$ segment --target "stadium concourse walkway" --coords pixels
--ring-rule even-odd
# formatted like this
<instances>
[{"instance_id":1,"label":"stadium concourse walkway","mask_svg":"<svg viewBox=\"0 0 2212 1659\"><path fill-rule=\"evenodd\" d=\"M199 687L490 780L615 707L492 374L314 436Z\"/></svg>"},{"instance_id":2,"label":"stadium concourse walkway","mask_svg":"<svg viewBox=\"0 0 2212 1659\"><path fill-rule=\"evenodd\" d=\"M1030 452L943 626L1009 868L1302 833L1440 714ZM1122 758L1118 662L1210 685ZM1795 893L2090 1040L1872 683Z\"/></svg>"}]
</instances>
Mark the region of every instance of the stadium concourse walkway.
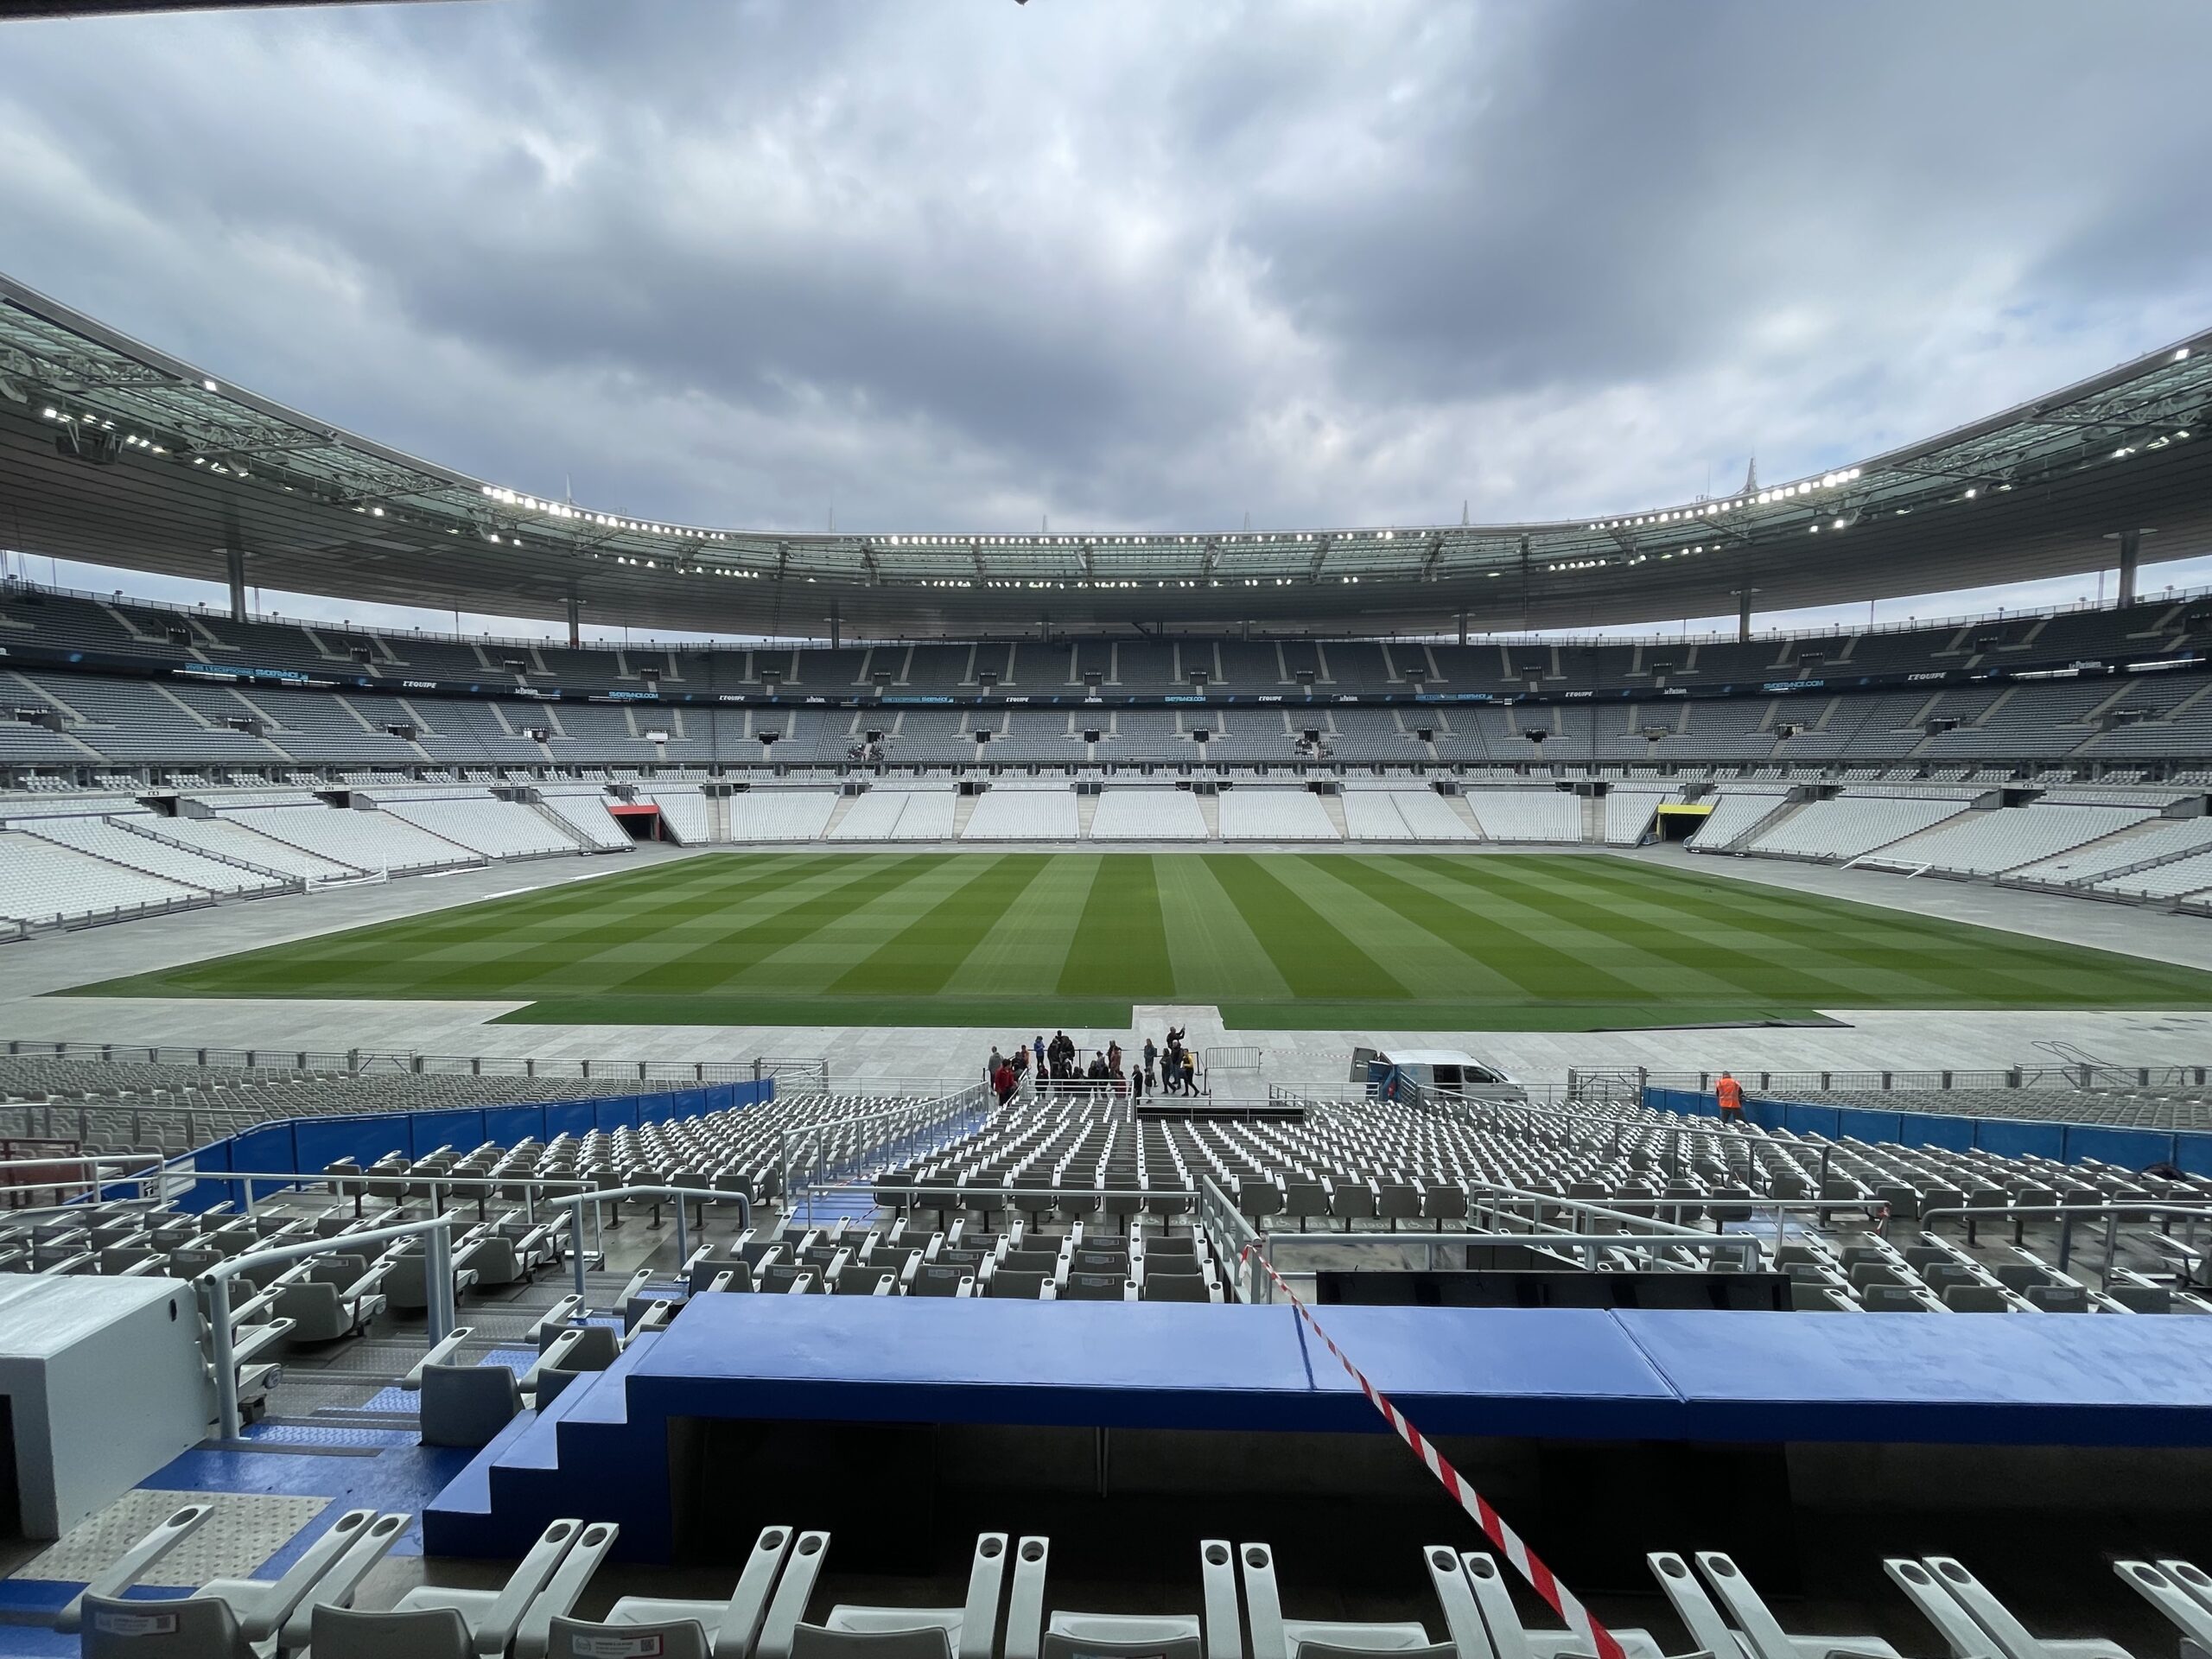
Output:
<instances>
[{"instance_id":1,"label":"stadium concourse walkway","mask_svg":"<svg viewBox=\"0 0 2212 1659\"><path fill-rule=\"evenodd\" d=\"M493 1024L517 1001L104 998L48 995L67 988L637 868L643 863L742 855L742 850L644 846L621 857L508 865L334 891L244 902L32 940L0 950L0 1039L623 1060L743 1062L760 1055L824 1057L839 1083L969 1081L992 1046L1024 1034L995 1028ZM1825 1026L1561 1033L1389 1029L1227 1030L1213 1006L1137 1006L1132 1031L1069 1027L1085 1048L1184 1026L1194 1047L1257 1047L1262 1064L1230 1087L1342 1080L1354 1046L1465 1047L1531 1084L1562 1081L1569 1069L1816 1071L1984 1069L2033 1061L2042 1044L2061 1041L2117 1064L2202 1064L2212 1051L2212 1014L2145 1011L1982 1012L1823 1009L1839 1023ZM2102 948L2195 968L2212 969L2212 928L2201 918L1991 887L1764 860L1688 855L1679 847L1610 853L1591 848L1586 856L1614 856ZM1475 856L1505 856L1544 849L1477 849Z\"/></svg>"}]
</instances>

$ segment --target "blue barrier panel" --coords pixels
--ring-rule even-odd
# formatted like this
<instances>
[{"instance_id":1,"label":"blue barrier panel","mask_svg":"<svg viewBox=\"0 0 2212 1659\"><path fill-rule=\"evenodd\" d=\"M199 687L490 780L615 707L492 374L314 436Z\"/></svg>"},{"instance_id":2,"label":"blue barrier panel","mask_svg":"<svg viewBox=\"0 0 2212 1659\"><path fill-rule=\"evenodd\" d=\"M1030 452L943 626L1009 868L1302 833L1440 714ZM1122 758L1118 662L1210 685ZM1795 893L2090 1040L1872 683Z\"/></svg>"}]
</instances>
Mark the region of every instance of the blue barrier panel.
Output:
<instances>
[{"instance_id":1,"label":"blue barrier panel","mask_svg":"<svg viewBox=\"0 0 2212 1659\"><path fill-rule=\"evenodd\" d=\"M1840 1113L1838 1108L1801 1103L1780 1103L1783 1116L1783 1127L1799 1135L1816 1135L1832 1140L1838 1138Z\"/></svg>"},{"instance_id":2,"label":"blue barrier panel","mask_svg":"<svg viewBox=\"0 0 2212 1659\"><path fill-rule=\"evenodd\" d=\"M472 1151L485 1141L482 1110L479 1109L460 1109L411 1114L413 1156L419 1158L448 1145L459 1153Z\"/></svg>"},{"instance_id":3,"label":"blue barrier panel","mask_svg":"<svg viewBox=\"0 0 2212 1659\"><path fill-rule=\"evenodd\" d=\"M484 1139L510 1146L528 1139L545 1139L545 1109L535 1104L485 1108L482 1113Z\"/></svg>"},{"instance_id":4,"label":"blue barrier panel","mask_svg":"<svg viewBox=\"0 0 2212 1659\"><path fill-rule=\"evenodd\" d=\"M1859 1108L1841 1108L1836 1112L1840 1135L1866 1141L1897 1141L1900 1140L1903 1114Z\"/></svg>"},{"instance_id":5,"label":"blue barrier panel","mask_svg":"<svg viewBox=\"0 0 2212 1659\"><path fill-rule=\"evenodd\" d=\"M257 1171L288 1172L298 1168L291 1122L260 1125L232 1137L229 1166L233 1173ZM256 1200L283 1189L285 1182L253 1183L253 1194ZM230 1193L244 1203L245 1192L233 1186Z\"/></svg>"},{"instance_id":6,"label":"blue barrier panel","mask_svg":"<svg viewBox=\"0 0 2212 1659\"><path fill-rule=\"evenodd\" d=\"M1974 1122L1977 1147L2006 1157L2036 1156L2058 1160L2066 1159L2066 1126L2059 1123L2032 1123L1998 1119L1980 1119Z\"/></svg>"},{"instance_id":7,"label":"blue barrier panel","mask_svg":"<svg viewBox=\"0 0 2212 1659\"><path fill-rule=\"evenodd\" d=\"M588 1099L548 1103L543 1109L544 1138L549 1141L563 1134L582 1137L597 1126L593 1102Z\"/></svg>"},{"instance_id":8,"label":"blue barrier panel","mask_svg":"<svg viewBox=\"0 0 2212 1659\"><path fill-rule=\"evenodd\" d=\"M353 1159L365 1168L390 1152L407 1155L410 1143L410 1127L403 1117L382 1116L299 1119L295 1125L295 1154L299 1160L294 1167L303 1172L315 1172L340 1160Z\"/></svg>"},{"instance_id":9,"label":"blue barrier panel","mask_svg":"<svg viewBox=\"0 0 2212 1659\"><path fill-rule=\"evenodd\" d=\"M2183 1133L2174 1135L2174 1163L2186 1173L2195 1175L2212 1175L2212 1134Z\"/></svg>"},{"instance_id":10,"label":"blue barrier panel","mask_svg":"<svg viewBox=\"0 0 2212 1659\"><path fill-rule=\"evenodd\" d=\"M2172 1159L2172 1135L2158 1131L2070 1124L2066 1130L2067 1162L2077 1162L2094 1160L2138 1171Z\"/></svg>"},{"instance_id":11,"label":"blue barrier panel","mask_svg":"<svg viewBox=\"0 0 2212 1659\"><path fill-rule=\"evenodd\" d=\"M636 1126L639 1098L633 1095L598 1099L591 1103L595 1123L599 1128L611 1131Z\"/></svg>"}]
</instances>

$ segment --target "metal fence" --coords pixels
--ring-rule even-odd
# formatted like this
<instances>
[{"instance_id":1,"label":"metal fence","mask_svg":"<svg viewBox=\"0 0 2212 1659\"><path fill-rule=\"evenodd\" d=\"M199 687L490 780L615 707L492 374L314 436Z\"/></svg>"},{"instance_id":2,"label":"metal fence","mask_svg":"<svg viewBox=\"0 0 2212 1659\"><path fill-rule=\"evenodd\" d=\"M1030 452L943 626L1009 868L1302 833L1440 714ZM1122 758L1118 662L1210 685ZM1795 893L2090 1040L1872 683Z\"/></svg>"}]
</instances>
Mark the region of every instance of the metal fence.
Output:
<instances>
[{"instance_id":1,"label":"metal fence","mask_svg":"<svg viewBox=\"0 0 2212 1659\"><path fill-rule=\"evenodd\" d=\"M2047 1060L2002 1068L1922 1070L1796 1071L1732 1070L1732 1074L1748 1092L1777 1096L1827 1092L1942 1092L1972 1090L2202 1090L2212 1077L2212 1066L2181 1065L2133 1065L2102 1062ZM1709 1094L1720 1071L1655 1071L1645 1068L1598 1067L1569 1068L1566 1092L1573 1100L1637 1098L1645 1086Z\"/></svg>"},{"instance_id":2,"label":"metal fence","mask_svg":"<svg viewBox=\"0 0 2212 1659\"><path fill-rule=\"evenodd\" d=\"M763 1057L725 1062L567 1058L434 1055L409 1051L235 1048L9 1039L0 1048L6 1057L253 1071L287 1075L357 1075L404 1073L621 1081L721 1083L773 1078L791 1090L821 1090L828 1087L829 1068L826 1058Z\"/></svg>"}]
</instances>

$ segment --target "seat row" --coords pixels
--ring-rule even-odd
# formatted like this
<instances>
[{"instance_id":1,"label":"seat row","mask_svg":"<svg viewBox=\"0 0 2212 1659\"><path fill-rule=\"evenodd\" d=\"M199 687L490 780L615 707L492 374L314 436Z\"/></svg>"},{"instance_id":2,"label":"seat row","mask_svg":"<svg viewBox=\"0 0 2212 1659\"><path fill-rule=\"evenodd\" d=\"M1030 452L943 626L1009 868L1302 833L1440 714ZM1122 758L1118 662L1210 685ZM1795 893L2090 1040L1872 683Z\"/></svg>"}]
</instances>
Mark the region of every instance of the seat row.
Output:
<instances>
[{"instance_id":1,"label":"seat row","mask_svg":"<svg viewBox=\"0 0 2212 1659\"><path fill-rule=\"evenodd\" d=\"M1525 1623L1497 1557L1437 1543L1420 1550L1434 1611L1426 1618L1385 1621L1303 1618L1289 1612L1274 1550L1266 1543L1201 1540L1194 1609L1129 1614L1061 1606L1052 1590L1049 1539L988 1531L976 1538L962 1601L948 1607L836 1602L814 1617L831 1534L772 1524L759 1533L726 1599L621 1595L594 1621L574 1616L619 1535L616 1526L564 1518L550 1524L499 1588L416 1587L380 1612L351 1605L363 1578L396 1542L409 1517L356 1510L341 1517L276 1580L211 1582L184 1599L155 1603L122 1599L130 1586L208 1518L209 1505L175 1511L66 1609L56 1628L79 1630L87 1659L241 1659L311 1647L317 1659L1344 1659L1361 1655L1417 1655L1422 1659L1565 1659L1586 1646L1578 1631ZM1862 1659L1901 1659L1894 1645L1870 1633L1792 1630L1726 1554L1651 1552L1645 1560L1695 1653L1739 1659L1790 1659L1840 1652ZM2126 1650L2103 1638L2050 1643L2038 1638L1957 1558L1933 1555L1885 1559L1884 1571L1955 1655L2050 1659L2069 1653L2129 1659ZM2212 1578L2184 1559L2115 1560L2114 1572L2189 1643L2212 1648ZM1611 1631L1630 1659L1665 1659L1665 1649L1648 1630Z\"/></svg>"}]
</instances>

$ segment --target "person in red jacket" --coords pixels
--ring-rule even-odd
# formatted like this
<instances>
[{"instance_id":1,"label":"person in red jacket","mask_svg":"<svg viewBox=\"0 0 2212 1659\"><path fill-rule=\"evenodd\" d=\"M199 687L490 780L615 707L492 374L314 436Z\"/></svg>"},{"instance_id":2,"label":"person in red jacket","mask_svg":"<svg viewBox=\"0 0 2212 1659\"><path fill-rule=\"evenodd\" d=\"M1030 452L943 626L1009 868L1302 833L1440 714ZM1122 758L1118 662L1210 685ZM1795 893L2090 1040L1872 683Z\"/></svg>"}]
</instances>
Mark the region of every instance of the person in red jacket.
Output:
<instances>
[{"instance_id":1,"label":"person in red jacket","mask_svg":"<svg viewBox=\"0 0 2212 1659\"><path fill-rule=\"evenodd\" d=\"M1724 1125L1741 1125L1744 1121L1744 1098L1741 1085L1729 1072L1724 1071L1716 1084L1715 1092L1720 1119Z\"/></svg>"},{"instance_id":2,"label":"person in red jacket","mask_svg":"<svg viewBox=\"0 0 2212 1659\"><path fill-rule=\"evenodd\" d=\"M992 1080L1000 1103L1003 1108L1012 1097L1017 1086L1017 1079L1011 1064L1001 1058Z\"/></svg>"}]
</instances>

